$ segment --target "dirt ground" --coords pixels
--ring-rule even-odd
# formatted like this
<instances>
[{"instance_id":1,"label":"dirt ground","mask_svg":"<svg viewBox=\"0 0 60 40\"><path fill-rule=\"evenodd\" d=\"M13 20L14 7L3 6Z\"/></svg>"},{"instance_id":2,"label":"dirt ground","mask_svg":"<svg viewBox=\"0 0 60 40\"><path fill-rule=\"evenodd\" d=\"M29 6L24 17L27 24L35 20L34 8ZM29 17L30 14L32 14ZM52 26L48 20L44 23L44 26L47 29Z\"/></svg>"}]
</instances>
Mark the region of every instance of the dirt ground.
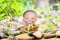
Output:
<instances>
[{"instance_id":1,"label":"dirt ground","mask_svg":"<svg viewBox=\"0 0 60 40\"><path fill-rule=\"evenodd\" d=\"M51 38L49 39L40 39L43 40L60 40L60 38Z\"/></svg>"},{"instance_id":2,"label":"dirt ground","mask_svg":"<svg viewBox=\"0 0 60 40\"><path fill-rule=\"evenodd\" d=\"M32 39L35 40L60 40L60 38L51 38L47 39L41 38L43 39ZM6 39L0 39L3 40L8 40Z\"/></svg>"},{"instance_id":3,"label":"dirt ground","mask_svg":"<svg viewBox=\"0 0 60 40\"><path fill-rule=\"evenodd\" d=\"M46 39L42 38L44 39L33 39L36 40L60 40L60 38L52 38Z\"/></svg>"}]
</instances>

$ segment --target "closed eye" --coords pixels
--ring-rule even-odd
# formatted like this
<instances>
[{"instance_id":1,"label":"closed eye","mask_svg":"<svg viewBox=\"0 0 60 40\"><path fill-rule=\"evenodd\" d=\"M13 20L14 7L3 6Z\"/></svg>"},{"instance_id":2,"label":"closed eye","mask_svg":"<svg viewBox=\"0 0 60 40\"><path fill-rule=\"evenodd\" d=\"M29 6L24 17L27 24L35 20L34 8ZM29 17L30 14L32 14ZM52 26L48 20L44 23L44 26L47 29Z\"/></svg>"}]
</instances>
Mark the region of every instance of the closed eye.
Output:
<instances>
[{"instance_id":1,"label":"closed eye","mask_svg":"<svg viewBox=\"0 0 60 40\"><path fill-rule=\"evenodd\" d=\"M30 18L33 19L35 18Z\"/></svg>"}]
</instances>

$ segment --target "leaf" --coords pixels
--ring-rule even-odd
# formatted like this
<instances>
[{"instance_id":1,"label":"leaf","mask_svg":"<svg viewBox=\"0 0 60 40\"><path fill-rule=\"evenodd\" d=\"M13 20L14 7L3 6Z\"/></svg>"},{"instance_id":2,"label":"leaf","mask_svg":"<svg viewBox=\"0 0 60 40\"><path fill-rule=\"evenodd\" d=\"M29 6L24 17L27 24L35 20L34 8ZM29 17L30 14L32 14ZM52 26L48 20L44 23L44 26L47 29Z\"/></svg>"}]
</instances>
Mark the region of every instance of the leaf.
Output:
<instances>
[{"instance_id":1,"label":"leaf","mask_svg":"<svg viewBox=\"0 0 60 40\"><path fill-rule=\"evenodd\" d=\"M50 32L48 33L52 33L56 31L56 27L50 23L48 24L47 25L48 31L50 28Z\"/></svg>"},{"instance_id":2,"label":"leaf","mask_svg":"<svg viewBox=\"0 0 60 40\"><path fill-rule=\"evenodd\" d=\"M56 27L52 25L50 29L51 29L50 32L51 33L55 32L56 31Z\"/></svg>"},{"instance_id":3,"label":"leaf","mask_svg":"<svg viewBox=\"0 0 60 40\"><path fill-rule=\"evenodd\" d=\"M57 18L55 18L55 22L57 23L60 22L60 16L57 16Z\"/></svg>"},{"instance_id":4,"label":"leaf","mask_svg":"<svg viewBox=\"0 0 60 40\"><path fill-rule=\"evenodd\" d=\"M2 20L4 15L6 14L0 14L0 20Z\"/></svg>"},{"instance_id":5,"label":"leaf","mask_svg":"<svg viewBox=\"0 0 60 40\"><path fill-rule=\"evenodd\" d=\"M0 4L1 3L5 0L0 0Z\"/></svg>"},{"instance_id":6,"label":"leaf","mask_svg":"<svg viewBox=\"0 0 60 40\"><path fill-rule=\"evenodd\" d=\"M0 22L2 20L2 16L0 14Z\"/></svg>"},{"instance_id":7,"label":"leaf","mask_svg":"<svg viewBox=\"0 0 60 40\"><path fill-rule=\"evenodd\" d=\"M12 15L13 14L9 13L10 19L11 22L12 20Z\"/></svg>"},{"instance_id":8,"label":"leaf","mask_svg":"<svg viewBox=\"0 0 60 40\"><path fill-rule=\"evenodd\" d=\"M4 13L0 15L0 16L4 16L6 14Z\"/></svg>"},{"instance_id":9,"label":"leaf","mask_svg":"<svg viewBox=\"0 0 60 40\"><path fill-rule=\"evenodd\" d=\"M27 34L31 33L30 32L30 28L32 24L30 24L27 29Z\"/></svg>"},{"instance_id":10,"label":"leaf","mask_svg":"<svg viewBox=\"0 0 60 40\"><path fill-rule=\"evenodd\" d=\"M11 8L15 9L17 13L18 12L20 11L20 9L19 5L13 3L11 6Z\"/></svg>"},{"instance_id":11,"label":"leaf","mask_svg":"<svg viewBox=\"0 0 60 40\"><path fill-rule=\"evenodd\" d=\"M7 3L4 3L2 7L2 9L5 9L7 7Z\"/></svg>"}]
</instances>

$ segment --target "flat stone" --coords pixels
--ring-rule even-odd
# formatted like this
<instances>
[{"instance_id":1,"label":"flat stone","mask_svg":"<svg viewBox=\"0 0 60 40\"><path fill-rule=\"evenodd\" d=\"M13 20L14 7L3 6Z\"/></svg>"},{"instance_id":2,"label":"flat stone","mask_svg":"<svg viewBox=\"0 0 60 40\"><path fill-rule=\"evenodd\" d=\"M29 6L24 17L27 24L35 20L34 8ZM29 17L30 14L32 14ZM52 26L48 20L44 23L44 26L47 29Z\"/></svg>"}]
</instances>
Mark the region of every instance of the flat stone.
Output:
<instances>
[{"instance_id":1,"label":"flat stone","mask_svg":"<svg viewBox=\"0 0 60 40\"><path fill-rule=\"evenodd\" d=\"M15 36L15 39L17 40L32 40L32 37L31 37L26 34L21 34L17 36Z\"/></svg>"},{"instance_id":2,"label":"flat stone","mask_svg":"<svg viewBox=\"0 0 60 40\"><path fill-rule=\"evenodd\" d=\"M5 39L0 39L3 40L8 40L8 38L3 38Z\"/></svg>"}]
</instances>

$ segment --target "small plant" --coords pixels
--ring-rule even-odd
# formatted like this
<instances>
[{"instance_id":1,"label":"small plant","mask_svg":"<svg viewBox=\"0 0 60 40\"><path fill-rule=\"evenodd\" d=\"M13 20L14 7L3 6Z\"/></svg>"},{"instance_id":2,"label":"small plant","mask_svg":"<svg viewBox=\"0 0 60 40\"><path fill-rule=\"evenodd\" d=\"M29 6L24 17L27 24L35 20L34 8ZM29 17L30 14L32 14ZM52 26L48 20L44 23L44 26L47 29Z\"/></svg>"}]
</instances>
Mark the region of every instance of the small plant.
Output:
<instances>
[{"instance_id":1,"label":"small plant","mask_svg":"<svg viewBox=\"0 0 60 40\"><path fill-rule=\"evenodd\" d=\"M10 26L8 30L8 35L11 36L12 34L12 28Z\"/></svg>"},{"instance_id":2,"label":"small plant","mask_svg":"<svg viewBox=\"0 0 60 40\"><path fill-rule=\"evenodd\" d=\"M48 23L46 27L43 31L44 32L48 31L49 30L48 34L49 33L54 33L56 31L56 27L50 23Z\"/></svg>"},{"instance_id":3,"label":"small plant","mask_svg":"<svg viewBox=\"0 0 60 40\"><path fill-rule=\"evenodd\" d=\"M38 26L34 24L30 24L27 29L27 34L29 34L30 33L38 30Z\"/></svg>"},{"instance_id":4,"label":"small plant","mask_svg":"<svg viewBox=\"0 0 60 40\"><path fill-rule=\"evenodd\" d=\"M30 24L27 29L27 34L31 33L30 32L30 28L32 24Z\"/></svg>"}]
</instances>

